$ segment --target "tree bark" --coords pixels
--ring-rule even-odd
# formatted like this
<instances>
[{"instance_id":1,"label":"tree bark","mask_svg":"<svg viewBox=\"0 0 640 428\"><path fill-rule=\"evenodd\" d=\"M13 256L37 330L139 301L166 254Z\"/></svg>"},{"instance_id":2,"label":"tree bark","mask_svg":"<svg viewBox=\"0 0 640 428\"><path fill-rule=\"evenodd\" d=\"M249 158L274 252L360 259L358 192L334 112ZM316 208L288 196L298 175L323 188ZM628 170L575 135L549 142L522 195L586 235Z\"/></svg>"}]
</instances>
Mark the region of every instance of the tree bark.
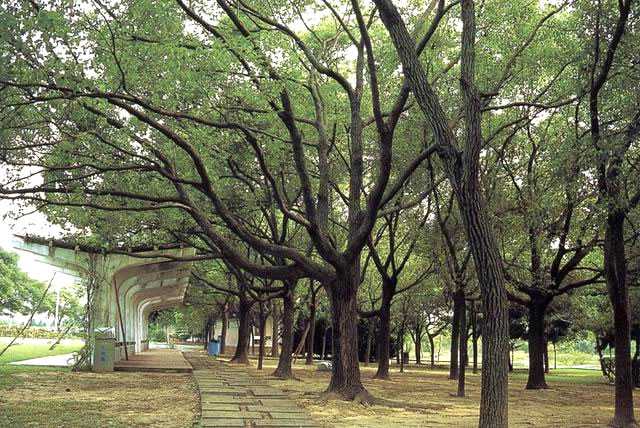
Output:
<instances>
[{"instance_id":1,"label":"tree bark","mask_svg":"<svg viewBox=\"0 0 640 428\"><path fill-rule=\"evenodd\" d=\"M430 349L430 355L431 369L435 368L435 345L433 336L427 333Z\"/></svg>"},{"instance_id":2,"label":"tree bark","mask_svg":"<svg viewBox=\"0 0 640 428\"><path fill-rule=\"evenodd\" d=\"M238 341L234 355L230 361L231 363L244 364L249 365L248 348L250 336L250 320L249 320L251 305L245 298L240 298L238 314Z\"/></svg>"},{"instance_id":3,"label":"tree bark","mask_svg":"<svg viewBox=\"0 0 640 428\"><path fill-rule=\"evenodd\" d=\"M458 289L453 296L453 315L451 335L450 362L449 379L453 380L458 379L459 365L459 348L461 328L461 316L462 318L461 309L464 304L464 296Z\"/></svg>"},{"instance_id":4,"label":"tree bark","mask_svg":"<svg viewBox=\"0 0 640 428\"><path fill-rule=\"evenodd\" d=\"M378 342L378 349L377 353L378 357L378 367L374 378L378 379L389 380L390 339L391 307L392 298L393 298L392 286L388 285L383 282L383 289L381 298L380 313L380 323L377 340Z\"/></svg>"},{"instance_id":5,"label":"tree bark","mask_svg":"<svg viewBox=\"0 0 640 428\"><path fill-rule=\"evenodd\" d=\"M294 292L295 284L292 283L287 285L288 289L285 293L283 297L282 326L282 331L281 335L282 341L282 349L279 356L278 365L273 374L276 377L283 379L289 379L293 378L292 365L293 341L294 307Z\"/></svg>"},{"instance_id":6,"label":"tree bark","mask_svg":"<svg viewBox=\"0 0 640 428\"><path fill-rule=\"evenodd\" d=\"M221 355L224 355L226 351L226 341L228 326L228 304L226 303L224 304L222 316L221 335L220 351Z\"/></svg>"},{"instance_id":7,"label":"tree bark","mask_svg":"<svg viewBox=\"0 0 640 428\"><path fill-rule=\"evenodd\" d=\"M472 334L472 354L473 362L472 371L475 375L478 370L478 342L477 319L477 315L475 302L472 301L471 306L471 312Z\"/></svg>"},{"instance_id":8,"label":"tree bark","mask_svg":"<svg viewBox=\"0 0 640 428\"><path fill-rule=\"evenodd\" d=\"M399 331L398 339L399 345L399 350L398 352L400 356L400 373L404 373L404 360L405 362L404 353L404 321L403 324Z\"/></svg>"},{"instance_id":9,"label":"tree bark","mask_svg":"<svg viewBox=\"0 0 640 428\"><path fill-rule=\"evenodd\" d=\"M545 374L549 374L550 370L549 363L548 342L548 340L545 339L544 344L544 360Z\"/></svg>"},{"instance_id":10,"label":"tree bark","mask_svg":"<svg viewBox=\"0 0 640 428\"><path fill-rule=\"evenodd\" d=\"M415 332L415 343L414 341L415 349L416 361L416 365L420 365L421 363L421 346L422 332L417 328Z\"/></svg>"},{"instance_id":11,"label":"tree bark","mask_svg":"<svg viewBox=\"0 0 640 428\"><path fill-rule=\"evenodd\" d=\"M325 321L323 335L323 340L321 353L322 355L321 357L324 361L327 357L326 352L327 332L329 327L327 323Z\"/></svg>"},{"instance_id":12,"label":"tree bark","mask_svg":"<svg viewBox=\"0 0 640 428\"><path fill-rule=\"evenodd\" d=\"M264 305L261 301L260 305L259 320L259 333L260 337L259 342L259 350L257 370L262 370L263 366L264 353L265 349L265 331L266 317L264 309Z\"/></svg>"},{"instance_id":13,"label":"tree bark","mask_svg":"<svg viewBox=\"0 0 640 428\"><path fill-rule=\"evenodd\" d=\"M606 280L610 299L614 310L615 352L615 409L613 427L632 427L636 426L634 413L633 388L630 329L630 314L628 290L626 283L627 270L624 237L624 213L616 212L609 214L605 231L604 248L604 263Z\"/></svg>"},{"instance_id":14,"label":"tree bark","mask_svg":"<svg viewBox=\"0 0 640 428\"><path fill-rule=\"evenodd\" d=\"M368 366L370 361L371 355L372 342L373 342L374 329L375 325L374 324L373 319L368 319L367 324L368 322L367 331L367 342L365 351L364 366Z\"/></svg>"},{"instance_id":15,"label":"tree bark","mask_svg":"<svg viewBox=\"0 0 640 428\"><path fill-rule=\"evenodd\" d=\"M315 294L312 297L312 301L310 307L309 326L309 330L307 338L307 346L306 365L313 365L314 347L315 330L316 316L316 299Z\"/></svg>"},{"instance_id":16,"label":"tree bark","mask_svg":"<svg viewBox=\"0 0 640 428\"><path fill-rule=\"evenodd\" d=\"M332 331L334 351L332 358L332 376L327 392L335 394L344 399L366 402L370 401L370 396L362 384L360 374L358 354L358 338L357 325L358 321L357 302L357 291L360 279L358 269L353 269L339 276L335 283L330 285L327 289L331 304L332 320L333 327Z\"/></svg>"},{"instance_id":17,"label":"tree bark","mask_svg":"<svg viewBox=\"0 0 640 428\"><path fill-rule=\"evenodd\" d=\"M508 364L509 336L508 301L500 250L488 218L478 174L480 150L482 146L480 98L474 83L475 14L473 0L461 0L463 29L461 63L461 82L465 101L466 149L464 153L457 151L455 137L437 95L432 89L422 64L416 53L416 46L397 9L390 0L373 0L378 8L382 21L389 33L402 63L403 69L417 103L427 119L435 139L442 149L437 152L443 163L449 180L454 191L463 220L481 291L485 321L483 328L483 365L479 427L484 428L508 428Z\"/></svg>"},{"instance_id":18,"label":"tree bark","mask_svg":"<svg viewBox=\"0 0 640 428\"><path fill-rule=\"evenodd\" d=\"M468 337L467 328L466 301L463 294L461 301L460 315L460 344L459 348L460 352L458 378L457 397L465 397L466 367L468 358L467 335Z\"/></svg>"},{"instance_id":19,"label":"tree bark","mask_svg":"<svg viewBox=\"0 0 640 428\"><path fill-rule=\"evenodd\" d=\"M276 358L279 356L279 344L278 346L279 338L279 322L278 305L273 299L271 302L272 309L271 314L272 312L272 338L271 357Z\"/></svg>"},{"instance_id":20,"label":"tree bark","mask_svg":"<svg viewBox=\"0 0 640 428\"><path fill-rule=\"evenodd\" d=\"M529 362L528 378L526 386L526 389L548 389L545 378L544 353L545 349L544 328L544 322L547 305L546 301L533 298L528 306L528 320L529 328L528 332Z\"/></svg>"}]
</instances>

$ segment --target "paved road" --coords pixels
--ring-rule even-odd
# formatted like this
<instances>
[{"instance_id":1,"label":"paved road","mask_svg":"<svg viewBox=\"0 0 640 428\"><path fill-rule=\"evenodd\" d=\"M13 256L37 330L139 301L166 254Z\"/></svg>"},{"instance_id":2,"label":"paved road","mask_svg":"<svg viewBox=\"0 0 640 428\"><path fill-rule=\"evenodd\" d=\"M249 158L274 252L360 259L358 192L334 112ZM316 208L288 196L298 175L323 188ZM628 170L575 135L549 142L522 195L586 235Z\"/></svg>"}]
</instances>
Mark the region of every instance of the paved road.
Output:
<instances>
[{"instance_id":1,"label":"paved road","mask_svg":"<svg viewBox=\"0 0 640 428\"><path fill-rule=\"evenodd\" d=\"M283 427L318 428L322 426L312 420L306 411L280 389L270 385L268 380L252 375L249 368L232 365L211 359L202 352L197 353L184 353L187 359L192 365L194 369L193 373L199 389L201 401L201 427Z\"/></svg>"}]
</instances>

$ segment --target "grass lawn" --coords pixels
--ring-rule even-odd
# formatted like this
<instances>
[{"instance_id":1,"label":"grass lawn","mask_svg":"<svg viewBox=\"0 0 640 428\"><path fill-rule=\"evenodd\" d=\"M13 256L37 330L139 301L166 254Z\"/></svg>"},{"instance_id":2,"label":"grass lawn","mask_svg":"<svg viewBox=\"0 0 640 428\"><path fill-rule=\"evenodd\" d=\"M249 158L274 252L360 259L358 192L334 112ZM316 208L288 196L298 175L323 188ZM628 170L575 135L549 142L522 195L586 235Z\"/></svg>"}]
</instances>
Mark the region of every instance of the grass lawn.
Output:
<instances>
[{"instance_id":1,"label":"grass lawn","mask_svg":"<svg viewBox=\"0 0 640 428\"><path fill-rule=\"evenodd\" d=\"M10 348L0 361L0 427L50 426L55 427L157 427L192 427L198 408L196 390L190 375L155 373L75 373L66 368L58 368L8 365L7 362L72 352L80 348L81 343L58 346L52 351L48 350L50 344L26 343Z\"/></svg>"},{"instance_id":2,"label":"grass lawn","mask_svg":"<svg viewBox=\"0 0 640 428\"><path fill-rule=\"evenodd\" d=\"M401 375L396 367L392 367L391 381L383 381L372 379L375 372L375 364L362 368L363 381L368 390L384 404L366 406L334 400L324 402L322 392L329 383L329 373L315 371L315 366L305 366L299 361L294 370L299 380L285 381L274 381L274 385L279 385L296 397L299 403L308 409L317 421L336 427L472 427L477 426L480 391L480 374L467 374L467 398L458 398L451 395L456 393L456 382L448 379L448 371L444 369L433 370L412 365ZM524 389L527 377L527 370L517 370L510 375L510 400L509 407L510 427L567 427L606 426L613 414L613 387L605 382L599 371L578 369L557 369L547 376L547 382L550 388L546 390L529 391ZM267 360L265 366L264 375L268 375L275 368L275 361ZM640 399L636 405L640 407Z\"/></svg>"},{"instance_id":3,"label":"grass lawn","mask_svg":"<svg viewBox=\"0 0 640 428\"><path fill-rule=\"evenodd\" d=\"M12 362L42 357L72 353L81 349L83 344L81 340L65 341L57 345L53 350L49 349L54 340L22 341L19 340L17 344L12 345L0 358L0 365L6 364ZM1 338L0 343L0 349L3 349L10 340L9 338Z\"/></svg>"}]
</instances>

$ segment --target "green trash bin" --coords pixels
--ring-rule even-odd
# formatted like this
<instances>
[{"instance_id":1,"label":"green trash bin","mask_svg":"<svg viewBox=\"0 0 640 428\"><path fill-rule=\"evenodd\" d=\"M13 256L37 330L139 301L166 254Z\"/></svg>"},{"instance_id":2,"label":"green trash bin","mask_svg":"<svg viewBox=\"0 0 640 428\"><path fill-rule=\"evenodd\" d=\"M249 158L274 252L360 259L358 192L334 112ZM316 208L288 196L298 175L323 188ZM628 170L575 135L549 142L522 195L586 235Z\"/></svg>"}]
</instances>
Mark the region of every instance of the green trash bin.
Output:
<instances>
[{"instance_id":1,"label":"green trash bin","mask_svg":"<svg viewBox=\"0 0 640 428\"><path fill-rule=\"evenodd\" d=\"M115 349L116 345L115 332L113 328L107 327L95 328L95 344L94 351L93 368L95 372L107 372L114 371Z\"/></svg>"}]
</instances>

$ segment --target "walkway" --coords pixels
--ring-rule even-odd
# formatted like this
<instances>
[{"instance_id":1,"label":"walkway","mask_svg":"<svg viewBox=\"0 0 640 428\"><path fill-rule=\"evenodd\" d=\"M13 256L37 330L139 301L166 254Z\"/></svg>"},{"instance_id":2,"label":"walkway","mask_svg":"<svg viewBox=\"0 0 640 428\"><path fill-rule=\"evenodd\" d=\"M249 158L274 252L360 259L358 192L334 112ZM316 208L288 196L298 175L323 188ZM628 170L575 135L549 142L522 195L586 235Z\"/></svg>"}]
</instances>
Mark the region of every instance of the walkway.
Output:
<instances>
[{"instance_id":1,"label":"walkway","mask_svg":"<svg viewBox=\"0 0 640 428\"><path fill-rule=\"evenodd\" d=\"M179 350L171 349L152 349L147 351L135 354L129 356L129 360L121 360L115 363L114 368L115 371L128 371L159 372L186 373L192 372L192 367L185 359Z\"/></svg>"},{"instance_id":2,"label":"walkway","mask_svg":"<svg viewBox=\"0 0 640 428\"><path fill-rule=\"evenodd\" d=\"M185 353L186 358L192 364L194 369L193 373L199 388L201 403L201 427L292 427L309 428L322 426L317 423L283 391L268 385L268 380L251 374L248 368L226 364L208 357L202 352L197 353Z\"/></svg>"},{"instance_id":3,"label":"walkway","mask_svg":"<svg viewBox=\"0 0 640 428\"><path fill-rule=\"evenodd\" d=\"M65 354L52 356L43 357L25 360L17 361L8 364L15 365L40 366L55 367L68 367L73 365L74 359L74 353Z\"/></svg>"}]
</instances>

